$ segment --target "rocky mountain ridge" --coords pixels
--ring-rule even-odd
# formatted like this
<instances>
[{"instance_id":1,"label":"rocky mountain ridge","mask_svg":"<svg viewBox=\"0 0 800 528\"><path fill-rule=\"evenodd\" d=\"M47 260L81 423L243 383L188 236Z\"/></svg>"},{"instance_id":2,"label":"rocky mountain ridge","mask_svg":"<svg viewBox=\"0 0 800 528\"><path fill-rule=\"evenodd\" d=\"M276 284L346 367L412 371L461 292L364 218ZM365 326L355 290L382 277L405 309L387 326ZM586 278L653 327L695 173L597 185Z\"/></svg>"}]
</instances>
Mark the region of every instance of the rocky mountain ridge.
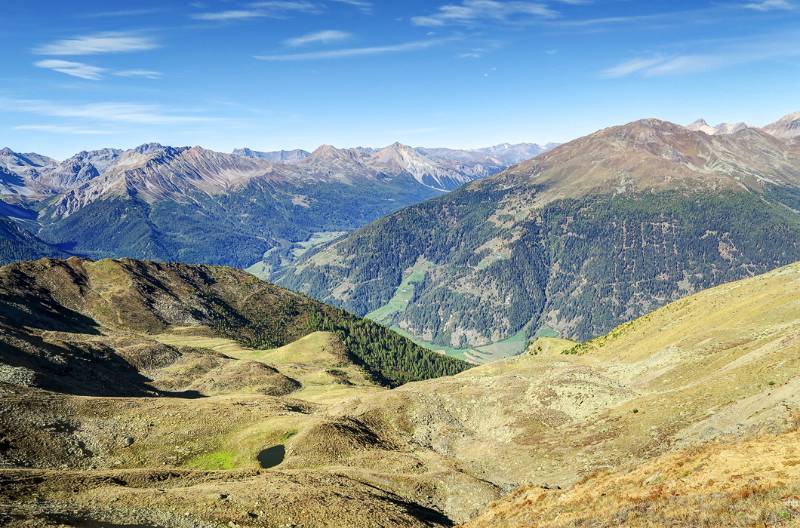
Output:
<instances>
[{"instance_id":1,"label":"rocky mountain ridge","mask_svg":"<svg viewBox=\"0 0 800 528\"><path fill-rule=\"evenodd\" d=\"M785 139L794 139L800 136L800 111L787 115L775 122L764 127L763 130L777 137Z\"/></svg>"},{"instance_id":2,"label":"rocky mountain ridge","mask_svg":"<svg viewBox=\"0 0 800 528\"><path fill-rule=\"evenodd\" d=\"M0 156L0 199L9 205L0 210L0 214L17 207L29 221L14 227L28 233L18 240L39 240L42 244L28 244L28 250L0 254L0 262L10 261L17 254L48 256L64 254L61 250L97 257L120 256L228 264L245 267L261 262L270 270L294 259L295 244L356 228L396 209L434 197L473 179L484 177L505 168L504 162L471 152L466 160L451 161L447 155L425 156L417 150L397 143L380 150L364 148L338 149L327 144L308 154L298 151L264 153L242 150L230 155L198 147L173 147L152 143L124 151L113 149L83 152L61 162L31 154L22 156L6 148ZM520 156L528 148L520 145L514 152ZM53 249L37 253L49 243Z\"/></svg>"},{"instance_id":3,"label":"rocky mountain ridge","mask_svg":"<svg viewBox=\"0 0 800 528\"><path fill-rule=\"evenodd\" d=\"M709 135L728 134L734 133L750 126L743 122L735 123L721 123L715 126L710 125L702 118L693 122L686 126L689 130L703 132Z\"/></svg>"},{"instance_id":4,"label":"rocky mountain ridge","mask_svg":"<svg viewBox=\"0 0 800 528\"><path fill-rule=\"evenodd\" d=\"M800 112L794 112L786 115L774 122L759 128L763 131L777 138L789 140L800 136ZM746 128L755 128L743 122L731 123L721 123L715 126L709 125L705 120L701 118L685 126L690 130L703 132L709 135L722 135L735 133Z\"/></svg>"}]
</instances>

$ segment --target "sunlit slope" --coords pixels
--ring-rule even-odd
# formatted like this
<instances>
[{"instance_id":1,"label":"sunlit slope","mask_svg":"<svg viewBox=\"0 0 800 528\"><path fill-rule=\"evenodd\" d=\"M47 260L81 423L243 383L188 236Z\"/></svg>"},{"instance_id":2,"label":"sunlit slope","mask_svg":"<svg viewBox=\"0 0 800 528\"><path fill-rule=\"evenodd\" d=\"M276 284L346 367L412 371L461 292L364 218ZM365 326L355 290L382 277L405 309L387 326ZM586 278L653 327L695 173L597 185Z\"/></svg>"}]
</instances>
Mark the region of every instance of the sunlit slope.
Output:
<instances>
[{"instance_id":1,"label":"sunlit slope","mask_svg":"<svg viewBox=\"0 0 800 528\"><path fill-rule=\"evenodd\" d=\"M546 489L541 486L529 486L518 490L506 499L498 502L466 526L470 528L576 527L589 525L595 527L645 527L678 526L706 527L797 526L800 521L800 432L796 431L778 436L764 436L754 440L731 443L712 443L702 447L662 456L629 471L601 472L568 490Z\"/></svg>"},{"instance_id":2,"label":"sunlit slope","mask_svg":"<svg viewBox=\"0 0 800 528\"><path fill-rule=\"evenodd\" d=\"M456 376L411 385L362 399L355 416L385 416L386 426L442 455L458 459L465 469L507 490L523 482L568 485L598 469L636 463L669 451L714 439L784 431L800 406L800 265L795 264L758 277L726 284L669 305L612 331L608 336L559 352L559 347L477 367Z\"/></svg>"},{"instance_id":3,"label":"sunlit slope","mask_svg":"<svg viewBox=\"0 0 800 528\"><path fill-rule=\"evenodd\" d=\"M212 332L206 325L171 325L152 334L80 334L98 359L91 367L94 378L114 356L101 354L110 346L142 370L151 392L91 397L47 391L15 378L0 384L0 417L8 431L4 462L15 468L0 471L2 503L20 504L38 516L66 501L79 507L85 520L148 525L183 519L197 523L333 526L444 526L479 518L489 505L525 485L511 500L559 486L567 493L605 489L610 501L594 496L532 500L546 513L581 520L597 506L599 522L638 518L617 516L618 509L646 516L664 506L679 520L682 508L707 503L713 515L743 493L744 520L764 512L796 519L785 497L793 497L793 434L800 405L800 263L753 278L720 286L666 306L583 346L553 338L539 338L524 355L468 369L458 375L414 382L389 390L371 384L366 369L346 361L345 343L335 332L315 331L283 345L259 350ZM66 329L37 334L49 345L76 340ZM515 522L520 505L499 501L497 510ZM747 488L762 460L764 489ZM595 487L577 484L603 471ZM149 312L164 315L163 303L155 303ZM641 465L653 471L625 476ZM116 287L127 292L126 282L108 281ZM521 526L538 525L523 515ZM647 488L633 492L645 479Z\"/></svg>"}]
</instances>

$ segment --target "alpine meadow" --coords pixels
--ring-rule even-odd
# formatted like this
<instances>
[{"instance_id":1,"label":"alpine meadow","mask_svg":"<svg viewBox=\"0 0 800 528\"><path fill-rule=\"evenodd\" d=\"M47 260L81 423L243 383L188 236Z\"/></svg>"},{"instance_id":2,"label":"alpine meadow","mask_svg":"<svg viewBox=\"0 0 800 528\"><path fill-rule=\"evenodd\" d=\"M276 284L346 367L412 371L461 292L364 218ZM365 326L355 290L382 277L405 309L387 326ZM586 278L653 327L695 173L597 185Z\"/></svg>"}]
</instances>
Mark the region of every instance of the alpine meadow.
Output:
<instances>
[{"instance_id":1,"label":"alpine meadow","mask_svg":"<svg viewBox=\"0 0 800 528\"><path fill-rule=\"evenodd\" d=\"M325 528L617 528L735 528L800 526L800 47L800 1L424 0L142 0L135 2L11 0L5 3L0 82L0 525L15 528Z\"/></svg>"}]
</instances>

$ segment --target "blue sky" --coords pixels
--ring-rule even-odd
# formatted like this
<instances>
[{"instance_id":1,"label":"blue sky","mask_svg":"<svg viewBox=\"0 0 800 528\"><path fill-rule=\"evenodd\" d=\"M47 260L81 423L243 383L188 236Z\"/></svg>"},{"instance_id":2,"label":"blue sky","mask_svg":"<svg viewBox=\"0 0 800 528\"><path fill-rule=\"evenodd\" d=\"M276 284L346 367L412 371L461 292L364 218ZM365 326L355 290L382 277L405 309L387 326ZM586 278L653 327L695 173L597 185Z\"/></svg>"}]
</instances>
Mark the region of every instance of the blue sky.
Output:
<instances>
[{"instance_id":1,"label":"blue sky","mask_svg":"<svg viewBox=\"0 0 800 528\"><path fill-rule=\"evenodd\" d=\"M415 146L476 147L499 143L565 141L603 127L649 116L685 123L704 116L709 122L740 121L761 125L800 108L800 0L666 1L602 0L512 0L388 1L368 0L92 1L3 0L0 85L0 145L62 158L80 150L110 146L125 148L152 141L175 145L201 145L226 152L241 145L259 149L314 148L320 144L381 146L398 140Z\"/></svg>"}]
</instances>

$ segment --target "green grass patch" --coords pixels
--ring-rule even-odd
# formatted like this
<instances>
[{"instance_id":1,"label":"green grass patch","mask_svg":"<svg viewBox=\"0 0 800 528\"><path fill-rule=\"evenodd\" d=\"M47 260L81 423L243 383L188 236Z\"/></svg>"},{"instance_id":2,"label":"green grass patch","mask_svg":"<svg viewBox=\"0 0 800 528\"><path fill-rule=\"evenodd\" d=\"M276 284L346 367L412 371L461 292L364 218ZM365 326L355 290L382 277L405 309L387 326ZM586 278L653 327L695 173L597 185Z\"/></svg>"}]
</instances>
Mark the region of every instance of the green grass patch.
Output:
<instances>
[{"instance_id":1,"label":"green grass patch","mask_svg":"<svg viewBox=\"0 0 800 528\"><path fill-rule=\"evenodd\" d=\"M455 358L472 362L476 362L472 359L475 355L482 356L475 348L456 348L444 345L436 344L422 339L409 333L398 326L394 325L391 330L411 340L418 345L432 351L442 353Z\"/></svg>"},{"instance_id":2,"label":"green grass patch","mask_svg":"<svg viewBox=\"0 0 800 528\"><path fill-rule=\"evenodd\" d=\"M417 263L406 271L404 279L395 291L393 296L388 303L367 314L366 317L374 321L387 324L391 323L391 319L395 314L403 312L413 298L415 290L415 285L421 283L425 278L425 274L431 266L429 262L422 260L418 260Z\"/></svg>"},{"instance_id":3,"label":"green grass patch","mask_svg":"<svg viewBox=\"0 0 800 528\"><path fill-rule=\"evenodd\" d=\"M528 346L527 330L524 328L503 340L476 348L486 356L486 361L494 360L514 356L523 352Z\"/></svg>"},{"instance_id":4,"label":"green grass patch","mask_svg":"<svg viewBox=\"0 0 800 528\"><path fill-rule=\"evenodd\" d=\"M541 337L552 338L559 338L560 336L558 332L551 328L545 325L539 327L532 337L532 339Z\"/></svg>"},{"instance_id":5,"label":"green grass patch","mask_svg":"<svg viewBox=\"0 0 800 528\"><path fill-rule=\"evenodd\" d=\"M525 351L528 345L526 330L522 329L513 335L501 341L478 347L457 348L430 342L413 335L394 324L391 329L402 336L412 340L418 345L433 351L445 354L452 357L474 363L481 364L496 360L518 355Z\"/></svg>"},{"instance_id":6,"label":"green grass patch","mask_svg":"<svg viewBox=\"0 0 800 528\"><path fill-rule=\"evenodd\" d=\"M195 469L210 470L227 470L235 468L234 454L230 451L222 450L212 452L203 454L196 457L191 460L186 464L187 466Z\"/></svg>"}]
</instances>

